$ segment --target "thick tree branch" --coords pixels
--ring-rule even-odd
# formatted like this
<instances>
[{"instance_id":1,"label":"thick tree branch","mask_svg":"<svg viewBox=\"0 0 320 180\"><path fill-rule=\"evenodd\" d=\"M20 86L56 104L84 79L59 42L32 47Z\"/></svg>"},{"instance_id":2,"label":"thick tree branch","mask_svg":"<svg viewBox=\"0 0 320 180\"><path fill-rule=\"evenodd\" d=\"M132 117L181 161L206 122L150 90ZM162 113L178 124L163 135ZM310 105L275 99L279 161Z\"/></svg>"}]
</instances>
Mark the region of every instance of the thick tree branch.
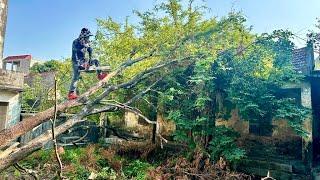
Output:
<instances>
[{"instance_id":1,"label":"thick tree branch","mask_svg":"<svg viewBox=\"0 0 320 180\"><path fill-rule=\"evenodd\" d=\"M0 148L5 146L10 142L16 139L25 133L31 130L35 127L44 122L48 121L54 114L54 107L52 107L42 112L37 113L35 116L27 118L15 125L0 132ZM104 84L108 83L110 79L122 72L125 68L144 60L154 55L155 51L153 50L152 52L145 56L132 60L130 59L124 63L118 68L114 71L110 73L107 77L100 81L94 86L87 91L78 98L77 100L67 101L58 105L56 109L58 111L63 111L68 108L83 104L87 101L88 97L99 90Z\"/></svg>"},{"instance_id":2,"label":"thick tree branch","mask_svg":"<svg viewBox=\"0 0 320 180\"><path fill-rule=\"evenodd\" d=\"M13 152L8 156L4 157L0 159L0 171L6 168L22 159L33 152L37 150L42 148L52 137L52 131L50 130L27 143L23 146L19 148L16 148L14 152ZM97 101L102 99L108 95L111 92L117 89L118 88L112 88L112 86L110 86L108 91L109 93L104 93L102 94L93 101L89 101L82 109L80 113L77 114L62 124L55 128L55 134L58 135L66 131L76 124L82 121L83 118L88 115L92 111L94 106ZM168 62L167 62L162 65L157 66L148 70L146 70L146 72L139 75L138 75L129 82L118 85L122 88L124 88L133 84L135 83L133 82L139 81L139 78L144 78L143 74L145 75L159 69L160 68L166 66L164 65L169 65L173 62L170 61ZM184 59L189 59L192 57L188 57L186 58L181 58ZM58 105L57 110L59 110L59 106ZM12 135L11 137L17 137L13 135ZM4 142L10 142L5 140L4 140ZM174 62L178 60L172 60ZM22 134L26 132L20 132ZM108 75L109 79L111 78ZM104 81L106 81L105 78Z\"/></svg>"}]
</instances>

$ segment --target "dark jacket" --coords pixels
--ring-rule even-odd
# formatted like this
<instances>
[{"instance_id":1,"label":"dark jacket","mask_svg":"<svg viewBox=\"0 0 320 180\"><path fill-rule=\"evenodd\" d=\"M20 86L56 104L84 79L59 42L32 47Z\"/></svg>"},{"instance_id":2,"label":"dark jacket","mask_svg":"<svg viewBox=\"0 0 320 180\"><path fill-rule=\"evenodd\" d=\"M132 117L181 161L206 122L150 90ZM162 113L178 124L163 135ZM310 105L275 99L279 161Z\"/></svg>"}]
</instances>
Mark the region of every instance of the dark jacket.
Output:
<instances>
[{"instance_id":1,"label":"dark jacket","mask_svg":"<svg viewBox=\"0 0 320 180\"><path fill-rule=\"evenodd\" d=\"M92 57L92 51L93 51L89 44L90 43L84 43L84 41L78 38L74 40L72 46L72 62L75 64L80 65L85 62L85 55L87 51L89 54L89 59L93 58Z\"/></svg>"}]
</instances>

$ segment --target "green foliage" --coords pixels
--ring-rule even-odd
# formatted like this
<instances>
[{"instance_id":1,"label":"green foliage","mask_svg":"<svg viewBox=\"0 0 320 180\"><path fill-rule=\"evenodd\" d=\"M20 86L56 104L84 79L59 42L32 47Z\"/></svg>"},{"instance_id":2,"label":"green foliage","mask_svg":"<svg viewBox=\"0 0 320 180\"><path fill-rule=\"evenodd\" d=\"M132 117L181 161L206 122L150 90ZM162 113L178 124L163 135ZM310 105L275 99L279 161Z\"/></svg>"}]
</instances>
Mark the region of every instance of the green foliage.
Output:
<instances>
[{"instance_id":1,"label":"green foliage","mask_svg":"<svg viewBox=\"0 0 320 180\"><path fill-rule=\"evenodd\" d=\"M37 63L32 66L30 70L31 72L36 73L40 73L52 71L56 71L60 69L59 68L63 65L62 64L60 61L54 60L49 60L51 61L47 61L42 64L41 62L41 64Z\"/></svg>"},{"instance_id":2,"label":"green foliage","mask_svg":"<svg viewBox=\"0 0 320 180\"><path fill-rule=\"evenodd\" d=\"M301 135L307 133L302 130L302 123L308 116L306 109L298 105L290 99L278 96L278 92L282 89L282 86L288 83L299 83L302 77L293 70L291 63L293 44L290 40L291 34L290 32L282 31L276 31L270 35L264 35L258 39L256 45L249 49L246 56L243 58L235 57L236 61L233 69L235 74L232 79L230 86L227 90L230 99L238 108L243 119L264 124L269 124L273 118L282 117L290 122L289 124Z\"/></svg>"},{"instance_id":3,"label":"green foliage","mask_svg":"<svg viewBox=\"0 0 320 180\"><path fill-rule=\"evenodd\" d=\"M89 175L90 177L90 173L84 166L77 164L75 166L76 170L75 174L69 174L71 175L68 177L72 177L74 179L84 180L88 179Z\"/></svg>"},{"instance_id":4,"label":"green foliage","mask_svg":"<svg viewBox=\"0 0 320 180\"><path fill-rule=\"evenodd\" d=\"M58 103L64 100L68 92L71 80L72 74L71 62L68 60L62 61L52 60L42 63L44 64L36 64L32 66L30 76L32 80L31 84L25 84L23 93L22 98L22 106L27 110L38 111L42 111L47 109L53 106L54 102L54 87L53 76L56 76L58 89L57 93L58 97Z\"/></svg>"},{"instance_id":5,"label":"green foliage","mask_svg":"<svg viewBox=\"0 0 320 180\"><path fill-rule=\"evenodd\" d=\"M149 164L150 163L139 161L141 160L135 160L131 162L123 170L125 175L129 178L133 178L137 180L142 180L146 179L148 170L153 167Z\"/></svg>"},{"instance_id":6,"label":"green foliage","mask_svg":"<svg viewBox=\"0 0 320 180\"><path fill-rule=\"evenodd\" d=\"M43 85L43 78L39 75L34 75L33 78L32 84L30 86L26 84L24 86L24 90L22 94L22 107L26 109L34 111L35 110L39 110L41 111L46 109L52 106L54 104L50 100L49 94L52 93L52 87L46 86Z\"/></svg>"},{"instance_id":7,"label":"green foliage","mask_svg":"<svg viewBox=\"0 0 320 180\"><path fill-rule=\"evenodd\" d=\"M134 25L129 23L129 18L123 23L117 22L111 18L97 20L98 28L96 39L94 43L96 55L102 64L109 64L114 69L129 58L133 59L146 54L152 50L157 49L156 55L127 69L119 76L111 80L110 84L125 82L145 70L155 65L172 59L202 54L202 58L192 58L182 63L173 64L168 68L164 68L152 74L137 86L129 89L124 89L111 93L107 99L111 98L123 103L145 88L161 76L161 81L149 94L134 105L150 116L154 113L154 109L160 111L176 123L177 127L174 137L177 141L188 144L191 148L200 146L210 152L213 158L218 159L221 155L230 161L235 162L244 156L244 151L236 147L235 142L237 135L227 128L216 127L216 119L226 119L231 116L231 109L237 109L242 119L252 122L264 124L270 124L272 119L287 119L292 127L301 135L307 135L301 126L309 111L291 100L278 96L278 92L286 83L298 83L303 77L296 74L291 65L292 51L295 45L290 41L292 33L282 30L277 30L270 34L257 35L251 32L251 27L246 26L246 19L241 13L231 12L226 16L219 19L213 17L205 18L206 7L194 1L167 0L162 2L149 11L143 12L134 12L140 21ZM70 60L66 60L60 64L54 61L42 66L34 66L34 72L42 72L52 69L57 70L58 86L62 95L67 94L72 73ZM148 164L139 161L135 161L127 167L126 173L129 177L138 176L140 171L145 170ZM96 79L94 74L82 74L82 79L79 83L79 89L80 93L92 86ZM63 158L69 162L78 163L80 152L70 151L65 154ZM124 113L115 113L110 116L115 119ZM26 91L30 93L38 92L32 88ZM90 116L94 121L98 116ZM29 96L37 96L35 93ZM95 94L89 98L95 98Z\"/></svg>"},{"instance_id":8,"label":"green foliage","mask_svg":"<svg viewBox=\"0 0 320 180\"><path fill-rule=\"evenodd\" d=\"M103 180L107 179L109 180L113 180L117 179L117 175L115 171L109 167L106 167L102 168L100 172L97 175L97 179L99 180Z\"/></svg>"},{"instance_id":9,"label":"green foliage","mask_svg":"<svg viewBox=\"0 0 320 180\"><path fill-rule=\"evenodd\" d=\"M311 113L311 110L307 108L301 107L295 103L294 99L288 98L284 98L277 101L278 107L278 108L275 114L275 118L284 119L288 120L289 125L295 130L298 134L299 135L303 137L307 137L311 135L305 131L301 125L302 125L304 120L305 120L305 117L310 117Z\"/></svg>"},{"instance_id":10,"label":"green foliage","mask_svg":"<svg viewBox=\"0 0 320 180\"><path fill-rule=\"evenodd\" d=\"M213 139L210 143L209 150L211 155L213 159L217 160L221 157L223 157L227 160L232 163L238 162L243 158L245 157L245 152L244 150L237 147L235 143L236 139L239 135L239 134L234 131L223 126L220 126L216 127L214 132L213 135Z\"/></svg>"},{"instance_id":11,"label":"green foliage","mask_svg":"<svg viewBox=\"0 0 320 180\"><path fill-rule=\"evenodd\" d=\"M20 170L19 172L16 168L14 171L14 177L16 178L20 178L21 176Z\"/></svg>"},{"instance_id":12,"label":"green foliage","mask_svg":"<svg viewBox=\"0 0 320 180\"><path fill-rule=\"evenodd\" d=\"M304 134L302 123L307 116L305 109L286 99L277 95L278 91L286 84L290 82L297 83L303 78L296 74L291 65L292 52L294 45L290 40L292 33L287 31L279 30L269 34L256 35L250 32L251 28L245 25L246 20L241 13L233 12L219 21L213 18L205 20L201 12L193 11L197 16L197 20L192 22L191 28L185 29L190 22L188 16L189 9L184 8L180 1L166 1L153 11L139 14L143 20L144 30L150 28L148 34L158 30L158 34L162 35L159 29L171 23L172 32L178 35L187 37L190 32L197 32L192 41L188 42L181 50L206 54L205 57L180 66L175 66L175 71L165 78L157 90L159 97L158 105L167 116L176 123L177 129L174 135L176 140L183 142L193 147L197 145L206 146L208 137L215 136L218 130L223 138L221 142L214 139L210 143L219 146L213 152L215 158L220 155L229 156L225 158L235 161L244 156L244 151L235 147L230 145L234 143L234 138L226 131L222 131L215 126L216 119L230 116L231 109L237 107L242 119L261 124L271 124L271 119L281 117L288 118L290 124L300 135ZM229 147L223 153L219 149ZM180 39L171 34L171 39ZM156 16L161 11L164 15ZM154 23L155 21L167 23ZM151 26L145 27L146 23Z\"/></svg>"},{"instance_id":13,"label":"green foliage","mask_svg":"<svg viewBox=\"0 0 320 180\"><path fill-rule=\"evenodd\" d=\"M33 153L32 156L27 157L25 160L20 163L27 168L31 168L38 166L40 161L40 164L51 161L53 158L53 150L40 150L38 151Z\"/></svg>"},{"instance_id":14,"label":"green foliage","mask_svg":"<svg viewBox=\"0 0 320 180\"><path fill-rule=\"evenodd\" d=\"M84 153L84 149L82 148L71 148L73 149L69 149L65 150L65 152L61 157L64 162L76 164L80 164L80 160L82 156Z\"/></svg>"}]
</instances>

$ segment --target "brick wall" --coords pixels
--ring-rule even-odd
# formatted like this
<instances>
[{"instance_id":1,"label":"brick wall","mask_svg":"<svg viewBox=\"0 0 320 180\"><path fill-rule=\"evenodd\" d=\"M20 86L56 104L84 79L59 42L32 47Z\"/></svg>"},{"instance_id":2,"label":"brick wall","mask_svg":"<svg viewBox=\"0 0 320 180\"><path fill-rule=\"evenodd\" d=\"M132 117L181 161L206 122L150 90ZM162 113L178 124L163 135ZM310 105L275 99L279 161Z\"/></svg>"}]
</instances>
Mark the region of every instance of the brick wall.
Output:
<instances>
[{"instance_id":1,"label":"brick wall","mask_svg":"<svg viewBox=\"0 0 320 180\"><path fill-rule=\"evenodd\" d=\"M306 46L305 48L295 49L293 52L293 54L292 63L295 69L299 72L303 73L307 72L307 68L306 55Z\"/></svg>"},{"instance_id":2,"label":"brick wall","mask_svg":"<svg viewBox=\"0 0 320 180\"><path fill-rule=\"evenodd\" d=\"M314 59L314 53L312 44L307 45L309 46L303 48L297 49L294 50L292 56L292 63L294 67L297 72L307 76L311 74L311 73L314 69L315 64Z\"/></svg>"}]
</instances>

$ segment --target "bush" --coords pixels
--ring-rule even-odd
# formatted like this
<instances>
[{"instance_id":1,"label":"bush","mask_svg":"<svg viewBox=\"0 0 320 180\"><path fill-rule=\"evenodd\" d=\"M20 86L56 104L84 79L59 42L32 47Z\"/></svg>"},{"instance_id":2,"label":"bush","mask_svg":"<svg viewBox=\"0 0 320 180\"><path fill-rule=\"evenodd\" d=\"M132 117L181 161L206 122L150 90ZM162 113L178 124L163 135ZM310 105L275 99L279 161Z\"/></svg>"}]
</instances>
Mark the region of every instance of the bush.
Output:
<instances>
[{"instance_id":1,"label":"bush","mask_svg":"<svg viewBox=\"0 0 320 180\"><path fill-rule=\"evenodd\" d=\"M90 175L90 172L83 166L79 164L77 164L73 166L74 170L75 171L70 171L66 172L67 173L63 175L66 175L69 179L86 180L87 180Z\"/></svg>"},{"instance_id":2,"label":"bush","mask_svg":"<svg viewBox=\"0 0 320 180\"><path fill-rule=\"evenodd\" d=\"M237 146L235 142L237 137L239 136L239 134L231 129L227 128L223 126L219 126L215 128L214 135L212 140L210 143L209 150L213 160L217 160L221 157L223 157L227 160L232 163L235 163L239 161L243 158L245 157L245 150L241 149Z\"/></svg>"},{"instance_id":3,"label":"bush","mask_svg":"<svg viewBox=\"0 0 320 180\"><path fill-rule=\"evenodd\" d=\"M148 170L151 170L149 169L154 168L150 164L146 162L142 162L139 160L134 160L133 162L129 163L127 167L125 167L124 171L125 175L129 178L135 178L137 180L142 180L146 179Z\"/></svg>"},{"instance_id":4,"label":"bush","mask_svg":"<svg viewBox=\"0 0 320 180\"><path fill-rule=\"evenodd\" d=\"M106 179L115 180L117 178L117 174L116 173L112 168L108 167L104 167L97 175L97 179L102 179L100 180L104 179L102 180Z\"/></svg>"},{"instance_id":5,"label":"bush","mask_svg":"<svg viewBox=\"0 0 320 180\"><path fill-rule=\"evenodd\" d=\"M40 150L36 152L35 152L30 156L24 160L21 164L27 168L31 168L35 167L40 164L44 164L48 162L50 162L51 159L53 159L53 150Z\"/></svg>"},{"instance_id":6,"label":"bush","mask_svg":"<svg viewBox=\"0 0 320 180\"><path fill-rule=\"evenodd\" d=\"M80 159L83 153L84 153L82 148L76 148L74 149L69 149L65 150L65 153L61 155L63 162L70 163L78 164L80 163Z\"/></svg>"}]
</instances>

